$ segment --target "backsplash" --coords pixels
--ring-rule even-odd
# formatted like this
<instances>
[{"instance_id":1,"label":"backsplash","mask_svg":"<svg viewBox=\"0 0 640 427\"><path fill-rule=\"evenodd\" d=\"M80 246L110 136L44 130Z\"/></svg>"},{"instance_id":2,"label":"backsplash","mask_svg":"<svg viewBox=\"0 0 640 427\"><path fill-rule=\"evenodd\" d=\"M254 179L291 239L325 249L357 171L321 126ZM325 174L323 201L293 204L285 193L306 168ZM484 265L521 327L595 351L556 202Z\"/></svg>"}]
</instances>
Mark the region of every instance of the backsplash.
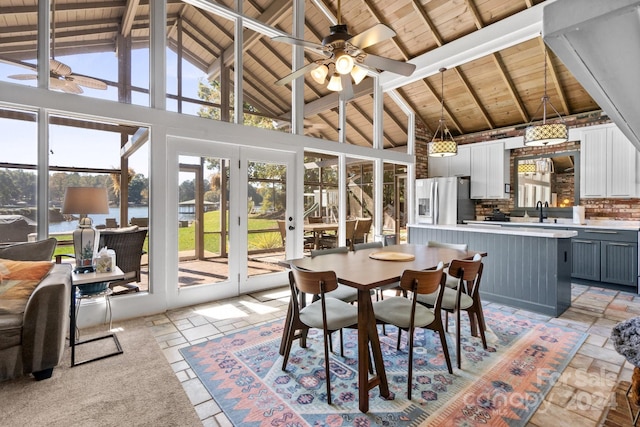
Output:
<instances>
[{"instance_id":1,"label":"backsplash","mask_svg":"<svg viewBox=\"0 0 640 427\"><path fill-rule=\"evenodd\" d=\"M630 199L602 199L580 199L580 205L585 206L585 218L591 220L640 220L640 199L636 198Z\"/></svg>"},{"instance_id":2,"label":"backsplash","mask_svg":"<svg viewBox=\"0 0 640 427\"><path fill-rule=\"evenodd\" d=\"M587 199L580 197L580 205L585 207L585 219L590 220L640 220L640 198L626 199ZM555 153L567 151L580 151L580 141L571 141L566 143L547 147L525 147L511 150L510 157L510 171L513 171L514 159L516 157ZM427 178L427 146L431 136L423 125L417 123L416 130L416 178ZM515 207L514 193L509 199L491 200L477 200L475 208L476 218L483 219L496 209L509 214ZM522 134L522 129L515 127L511 129L503 129L478 135L456 136L457 142L461 144L473 143L520 135ZM580 127L610 122L605 113L591 113L565 119L570 127ZM560 201L566 196L571 199L573 182L558 183L556 190ZM529 216L536 216L535 207L527 211ZM515 178L511 172L511 189L515 188Z\"/></svg>"}]
</instances>

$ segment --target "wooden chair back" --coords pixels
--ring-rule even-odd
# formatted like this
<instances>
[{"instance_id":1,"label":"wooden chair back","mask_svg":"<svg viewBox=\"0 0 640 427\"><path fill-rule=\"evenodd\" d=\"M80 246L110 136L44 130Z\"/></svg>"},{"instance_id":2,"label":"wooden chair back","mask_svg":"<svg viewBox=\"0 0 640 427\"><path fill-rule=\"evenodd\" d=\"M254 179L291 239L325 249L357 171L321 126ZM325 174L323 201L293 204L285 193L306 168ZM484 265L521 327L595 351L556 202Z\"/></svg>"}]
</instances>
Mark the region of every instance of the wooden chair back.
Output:
<instances>
[{"instance_id":1,"label":"wooden chair back","mask_svg":"<svg viewBox=\"0 0 640 427\"><path fill-rule=\"evenodd\" d=\"M321 223L323 222L323 218L320 216L309 216L307 219L310 224L313 223Z\"/></svg>"},{"instance_id":2,"label":"wooden chair back","mask_svg":"<svg viewBox=\"0 0 640 427\"><path fill-rule=\"evenodd\" d=\"M276 220L281 237L283 247L285 246L286 232L286 225L284 220Z\"/></svg>"},{"instance_id":3,"label":"wooden chair back","mask_svg":"<svg viewBox=\"0 0 640 427\"><path fill-rule=\"evenodd\" d=\"M443 272L442 265L439 265L437 269L433 270L424 270L420 271L416 270L405 270L401 276L400 285L404 290L412 292L416 294L430 294L436 292L440 287L442 280Z\"/></svg>"},{"instance_id":4,"label":"wooden chair back","mask_svg":"<svg viewBox=\"0 0 640 427\"><path fill-rule=\"evenodd\" d=\"M372 218L358 218L357 221L354 233L354 241L359 242L366 242L372 223Z\"/></svg>"},{"instance_id":5,"label":"wooden chair back","mask_svg":"<svg viewBox=\"0 0 640 427\"><path fill-rule=\"evenodd\" d=\"M291 269L296 287L302 292L306 294L319 295L333 291L339 286L335 272L331 271L325 271L313 272L300 269L294 265L291 265Z\"/></svg>"},{"instance_id":6,"label":"wooden chair back","mask_svg":"<svg viewBox=\"0 0 640 427\"><path fill-rule=\"evenodd\" d=\"M462 285L462 291L475 298L475 297L479 291L479 286L483 269L483 264L480 256L474 256L474 260L452 260L448 270L448 274L459 279Z\"/></svg>"}]
</instances>

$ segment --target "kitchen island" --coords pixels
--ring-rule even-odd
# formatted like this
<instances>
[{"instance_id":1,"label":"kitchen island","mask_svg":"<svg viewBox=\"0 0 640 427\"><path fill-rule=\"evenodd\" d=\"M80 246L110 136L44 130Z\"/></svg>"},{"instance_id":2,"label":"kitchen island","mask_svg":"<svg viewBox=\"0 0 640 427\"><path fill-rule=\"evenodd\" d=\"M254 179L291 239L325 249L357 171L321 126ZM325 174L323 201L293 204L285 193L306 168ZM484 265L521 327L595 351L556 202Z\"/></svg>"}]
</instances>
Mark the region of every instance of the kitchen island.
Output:
<instances>
[{"instance_id":1,"label":"kitchen island","mask_svg":"<svg viewBox=\"0 0 640 427\"><path fill-rule=\"evenodd\" d=\"M560 316L571 304L571 238L577 235L577 231L534 227L507 228L488 224L454 225L411 224L407 226L409 243L425 244L429 241L435 241L453 243L467 243L469 250L487 252L488 256L482 260L485 265L481 282L480 292L483 299L552 316Z\"/></svg>"}]
</instances>

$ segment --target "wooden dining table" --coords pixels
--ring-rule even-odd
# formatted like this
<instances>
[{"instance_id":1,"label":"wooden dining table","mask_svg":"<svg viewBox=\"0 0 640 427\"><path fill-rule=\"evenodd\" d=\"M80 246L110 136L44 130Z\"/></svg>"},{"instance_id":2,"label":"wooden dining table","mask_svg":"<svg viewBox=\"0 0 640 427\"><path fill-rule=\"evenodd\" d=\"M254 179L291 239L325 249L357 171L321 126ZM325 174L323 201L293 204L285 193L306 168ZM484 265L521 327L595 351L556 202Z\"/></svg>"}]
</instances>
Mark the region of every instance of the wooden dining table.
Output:
<instances>
[{"instance_id":1,"label":"wooden dining table","mask_svg":"<svg viewBox=\"0 0 640 427\"><path fill-rule=\"evenodd\" d=\"M370 290L397 282L405 269L422 270L435 268L441 260L447 266L452 259L471 259L477 252L471 251L462 251L446 248L429 247L425 245L409 244L402 244L338 254L333 254L289 260L289 264L311 271L334 271L340 283L350 286L358 290L358 382L359 410L364 413L368 412L369 406L368 391L376 386L380 386L380 395L386 398L390 396L372 304ZM409 255L415 259L403 261L372 259L371 255L378 252L391 252L399 258ZM371 344L375 372L370 378L368 348ZM484 257L487 253L481 253Z\"/></svg>"},{"instance_id":2,"label":"wooden dining table","mask_svg":"<svg viewBox=\"0 0 640 427\"><path fill-rule=\"evenodd\" d=\"M339 229L339 225L336 221L335 223L308 223L304 224L304 229L303 227L304 232L309 232L313 233L314 243L314 249L319 249L319 241L322 234L326 231L333 231L337 233L338 227Z\"/></svg>"}]
</instances>

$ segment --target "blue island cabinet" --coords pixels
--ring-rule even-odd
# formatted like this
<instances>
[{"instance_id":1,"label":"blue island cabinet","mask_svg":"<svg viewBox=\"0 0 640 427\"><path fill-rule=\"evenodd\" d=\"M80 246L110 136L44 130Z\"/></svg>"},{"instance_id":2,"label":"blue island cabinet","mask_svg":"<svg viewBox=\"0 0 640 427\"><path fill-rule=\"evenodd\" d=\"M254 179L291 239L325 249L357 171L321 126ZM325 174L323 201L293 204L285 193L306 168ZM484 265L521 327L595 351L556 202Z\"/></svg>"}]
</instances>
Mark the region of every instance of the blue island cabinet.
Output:
<instances>
[{"instance_id":1,"label":"blue island cabinet","mask_svg":"<svg viewBox=\"0 0 640 427\"><path fill-rule=\"evenodd\" d=\"M458 226L454 225L446 226L417 224L408 226L408 242L416 244L425 244L429 241L435 241L453 243L466 243L470 251L486 251L487 255L483 260L484 268L480 289L482 299L551 316L559 316L571 305L572 245L570 239L578 233L572 231L530 230L513 228Z\"/></svg>"}]
</instances>

